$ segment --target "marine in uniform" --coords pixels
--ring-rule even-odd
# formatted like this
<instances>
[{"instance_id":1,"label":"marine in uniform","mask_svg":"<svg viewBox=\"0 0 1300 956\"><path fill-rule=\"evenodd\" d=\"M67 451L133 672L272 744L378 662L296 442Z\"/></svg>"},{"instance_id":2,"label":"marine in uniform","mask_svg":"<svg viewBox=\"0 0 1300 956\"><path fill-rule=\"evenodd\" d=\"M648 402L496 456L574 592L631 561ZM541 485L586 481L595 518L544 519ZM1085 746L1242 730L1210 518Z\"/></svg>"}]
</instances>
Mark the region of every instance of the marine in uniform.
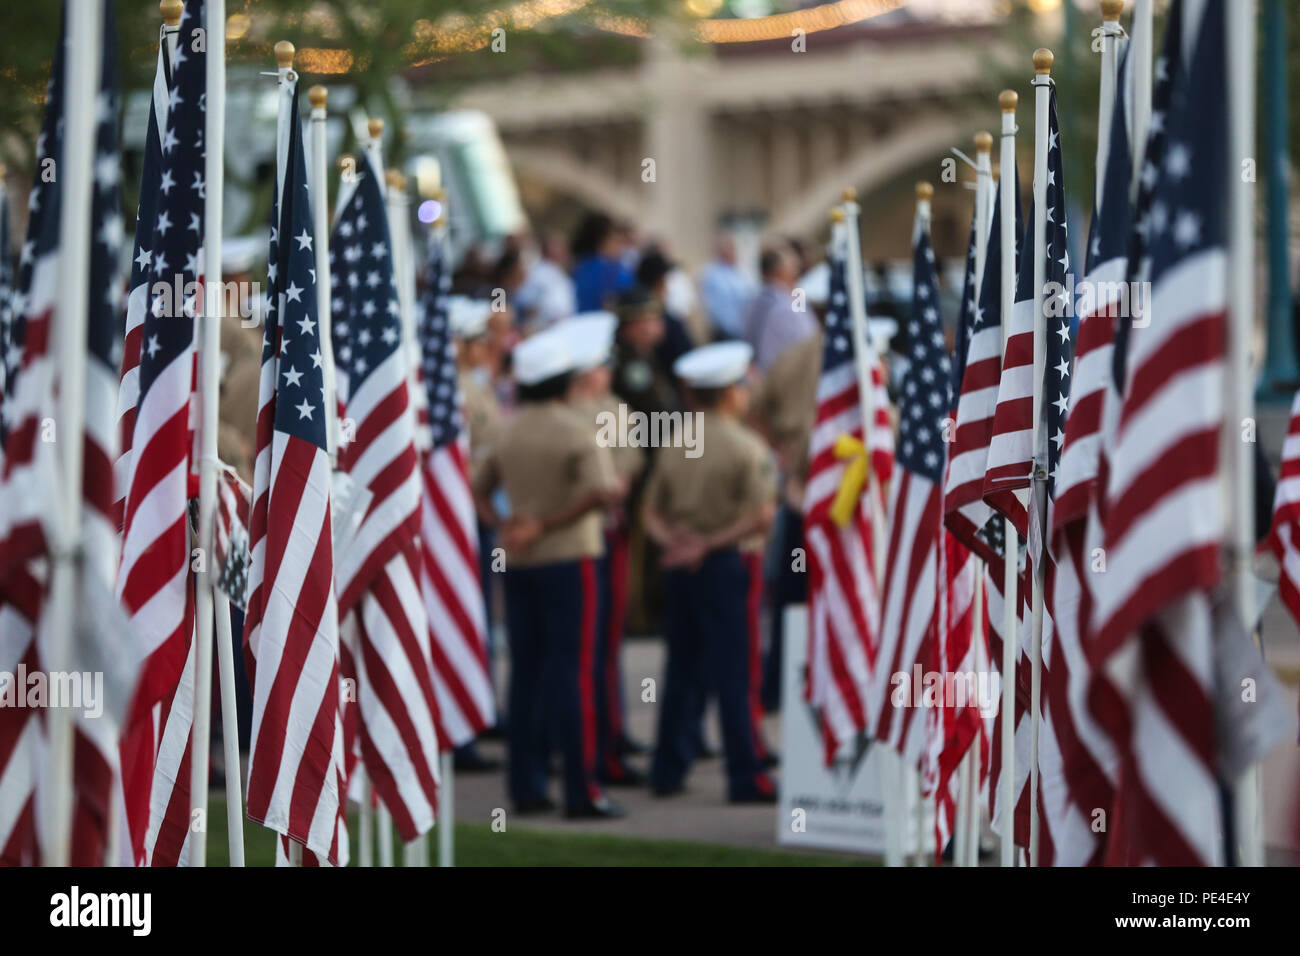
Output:
<instances>
[{"instance_id":1,"label":"marine in uniform","mask_svg":"<svg viewBox=\"0 0 1300 956\"><path fill-rule=\"evenodd\" d=\"M512 351L518 403L474 473L475 500L483 522L497 526L505 553L505 604L512 663L509 689L508 788L517 812L537 812L554 807L547 793L547 746L560 751L563 767L565 814L570 817L622 817L623 809L606 797L597 781L594 670L599 590L596 565L603 552L602 511L619 497L611 454L597 443L593 430L564 402L574 369L566 337L552 328L524 340ZM498 487L505 491L509 514L499 516L491 500Z\"/></svg>"},{"instance_id":2,"label":"marine in uniform","mask_svg":"<svg viewBox=\"0 0 1300 956\"><path fill-rule=\"evenodd\" d=\"M610 363L617 318L608 312L585 313L563 320L558 327L568 337L576 369L569 389L569 404L611 453L621 500L604 512L605 553L598 566L602 601L598 628L594 679L597 710L598 777L607 785L635 785L645 783L645 776L622 760L627 744L621 661L628 590L629 523L626 508L626 495L645 464L644 450L632 444L600 439L619 418L619 400L610 392L611 372Z\"/></svg>"},{"instance_id":3,"label":"marine in uniform","mask_svg":"<svg viewBox=\"0 0 1300 956\"><path fill-rule=\"evenodd\" d=\"M680 792L696 752L699 706L693 691L702 685L717 701L725 754L729 801L736 802L775 802L775 789L759 755L751 706L755 675L752 668L749 604L751 577L742 550L766 532L775 511L776 481L770 452L760 437L743 423L749 405L745 377L754 353L746 343L730 342L705 346L688 352L675 363L674 371L687 384L702 415L696 448L660 448L644 494L643 519L646 530L661 548L665 600L664 631L669 653L660 700L659 732L651 770L653 792L664 797Z\"/></svg>"}]
</instances>

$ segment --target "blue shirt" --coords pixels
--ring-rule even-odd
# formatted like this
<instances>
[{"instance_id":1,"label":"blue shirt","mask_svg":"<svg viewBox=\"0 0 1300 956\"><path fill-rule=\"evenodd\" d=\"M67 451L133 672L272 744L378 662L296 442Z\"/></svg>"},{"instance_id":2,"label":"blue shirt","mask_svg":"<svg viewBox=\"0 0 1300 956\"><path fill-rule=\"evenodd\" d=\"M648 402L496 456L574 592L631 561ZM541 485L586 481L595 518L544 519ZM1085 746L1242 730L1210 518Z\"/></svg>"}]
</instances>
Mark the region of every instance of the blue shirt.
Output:
<instances>
[{"instance_id":1,"label":"blue shirt","mask_svg":"<svg viewBox=\"0 0 1300 956\"><path fill-rule=\"evenodd\" d=\"M609 299L627 290L632 286L634 279L632 272L620 261L595 255L581 259L575 267L573 276L577 310L581 312L603 310L609 305Z\"/></svg>"},{"instance_id":2,"label":"blue shirt","mask_svg":"<svg viewBox=\"0 0 1300 956\"><path fill-rule=\"evenodd\" d=\"M699 289L713 330L721 337L742 338L745 332L744 325L745 312L755 292L754 285L748 277L733 265L716 259L704 267L699 274Z\"/></svg>"}]
</instances>

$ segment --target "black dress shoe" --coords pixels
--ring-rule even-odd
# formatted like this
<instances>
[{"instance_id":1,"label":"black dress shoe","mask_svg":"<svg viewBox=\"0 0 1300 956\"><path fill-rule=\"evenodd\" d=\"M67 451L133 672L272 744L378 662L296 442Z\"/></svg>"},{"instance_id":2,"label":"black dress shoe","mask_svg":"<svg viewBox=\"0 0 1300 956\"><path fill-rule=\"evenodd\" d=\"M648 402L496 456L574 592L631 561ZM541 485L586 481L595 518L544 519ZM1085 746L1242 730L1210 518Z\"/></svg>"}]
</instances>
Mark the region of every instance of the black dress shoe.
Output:
<instances>
[{"instance_id":1,"label":"black dress shoe","mask_svg":"<svg viewBox=\"0 0 1300 956\"><path fill-rule=\"evenodd\" d=\"M741 796L734 796L729 799L729 803L734 804L775 804L778 802L776 792L770 793L754 793Z\"/></svg>"},{"instance_id":2,"label":"black dress shoe","mask_svg":"<svg viewBox=\"0 0 1300 956\"><path fill-rule=\"evenodd\" d=\"M642 755L650 752L649 746L624 734L618 740L615 747L616 751L619 756L635 755Z\"/></svg>"},{"instance_id":3,"label":"black dress shoe","mask_svg":"<svg viewBox=\"0 0 1300 956\"><path fill-rule=\"evenodd\" d=\"M457 749L454 753L454 768L457 772L474 773L492 772L501 769L502 761L492 758L484 757L472 743Z\"/></svg>"},{"instance_id":4,"label":"black dress shoe","mask_svg":"<svg viewBox=\"0 0 1300 956\"><path fill-rule=\"evenodd\" d=\"M616 774L606 774L601 782L607 786L616 787L627 787L642 786L646 784L648 778L644 773L626 765L621 765Z\"/></svg>"},{"instance_id":5,"label":"black dress shoe","mask_svg":"<svg viewBox=\"0 0 1300 956\"><path fill-rule=\"evenodd\" d=\"M700 742L696 749L696 760L711 760L718 759L721 755L721 751L712 747L708 744L704 742Z\"/></svg>"},{"instance_id":6,"label":"black dress shoe","mask_svg":"<svg viewBox=\"0 0 1300 956\"><path fill-rule=\"evenodd\" d=\"M529 815L550 812L556 810L556 804L548 797L541 797L515 802L514 807L515 813L522 815Z\"/></svg>"},{"instance_id":7,"label":"black dress shoe","mask_svg":"<svg viewBox=\"0 0 1300 956\"><path fill-rule=\"evenodd\" d=\"M566 807L564 814L566 819L616 819L626 816L626 812L623 807L606 797L602 797L590 803L574 807Z\"/></svg>"}]
</instances>

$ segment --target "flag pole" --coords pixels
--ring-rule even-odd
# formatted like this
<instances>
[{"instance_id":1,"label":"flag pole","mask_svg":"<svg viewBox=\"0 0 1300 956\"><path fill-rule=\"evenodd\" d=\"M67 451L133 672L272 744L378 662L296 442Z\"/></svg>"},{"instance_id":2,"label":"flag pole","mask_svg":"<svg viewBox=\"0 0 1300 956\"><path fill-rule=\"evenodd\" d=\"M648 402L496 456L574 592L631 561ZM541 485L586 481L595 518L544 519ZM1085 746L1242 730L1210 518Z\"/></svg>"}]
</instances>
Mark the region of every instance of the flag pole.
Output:
<instances>
[{"instance_id":1,"label":"flag pole","mask_svg":"<svg viewBox=\"0 0 1300 956\"><path fill-rule=\"evenodd\" d=\"M297 74L293 69L293 62L296 51L294 44L287 40L277 41L274 47L277 67L276 199L277 203L281 202L288 165L292 97L296 95ZM302 845L293 839L287 838L287 856L289 865L295 867L302 866ZM276 303L276 319L282 315L282 304ZM281 236L278 241L287 248L288 237ZM273 228L278 230L281 223L277 221Z\"/></svg>"},{"instance_id":2,"label":"flag pole","mask_svg":"<svg viewBox=\"0 0 1300 956\"><path fill-rule=\"evenodd\" d=\"M423 408L424 402L418 392L418 370L421 357L416 327L415 274L413 264L406 177L398 169L388 169L385 174L385 198L392 250L392 263L398 298L404 362L412 409ZM416 452L428 447L428 436L422 429L416 428Z\"/></svg>"},{"instance_id":3,"label":"flag pole","mask_svg":"<svg viewBox=\"0 0 1300 956\"><path fill-rule=\"evenodd\" d=\"M1014 525L1006 518L1005 523L1004 625L1003 630L1001 725L1001 767L999 785L1003 813L1001 843L1001 866L1015 866L1014 822L1015 720L1015 668L1018 645L1018 542ZM1015 151L1017 93L1012 90L1004 90L998 99L1002 114L1000 163L1001 167L1000 225L1001 267L1001 322L1004 349L1010 328L1015 292L1015 220L1014 195L1016 170Z\"/></svg>"},{"instance_id":4,"label":"flag pole","mask_svg":"<svg viewBox=\"0 0 1300 956\"><path fill-rule=\"evenodd\" d=\"M1152 55L1154 26L1152 0L1135 0L1131 20L1131 65L1133 80L1133 112L1131 149L1133 153L1131 199L1136 200L1142 169L1151 115L1153 77Z\"/></svg>"},{"instance_id":5,"label":"flag pole","mask_svg":"<svg viewBox=\"0 0 1300 956\"><path fill-rule=\"evenodd\" d=\"M203 315L201 370L202 400L202 454L200 481L200 534L208 537L204 546L216 622L218 679L220 687L229 860L232 867L244 866L242 789L234 669L234 653L229 599L216 588L217 571L211 565L216 490L220 465L217 454L217 434L219 419L220 329L225 303L222 258L224 175L225 70L225 0L209 0L205 8L207 35L221 37L220 43L208 46L205 121L205 289L213 289L216 295L208 295ZM203 496L205 489L209 496L205 524ZM209 675L211 668L211 640L206 652ZM210 695L203 703L205 715L210 707Z\"/></svg>"},{"instance_id":6,"label":"flag pole","mask_svg":"<svg viewBox=\"0 0 1300 956\"><path fill-rule=\"evenodd\" d=\"M1042 416L1042 382L1046 362L1045 295L1047 207L1046 201L1050 114L1051 73L1054 57L1050 50L1041 47L1033 54L1035 101L1035 139L1033 252L1034 285L1033 464L1030 496L1031 524L1037 519L1041 538L1045 521L1047 472L1045 456L1039 451L1046 448ZM1039 839L1039 747L1045 571L1045 546L1036 554L1030 553L1032 568L1031 591L1030 811L1029 820L1030 833L1029 864L1037 867Z\"/></svg>"},{"instance_id":7,"label":"flag pole","mask_svg":"<svg viewBox=\"0 0 1300 956\"><path fill-rule=\"evenodd\" d=\"M455 867L455 814L454 751L440 752L440 779L439 788L440 822L438 826L438 864L440 868ZM448 232L449 205L444 190L436 187L429 196L440 204L440 214L431 227L431 241L436 245L443 264L444 275L450 276L451 254Z\"/></svg>"},{"instance_id":8,"label":"flag pole","mask_svg":"<svg viewBox=\"0 0 1300 956\"><path fill-rule=\"evenodd\" d=\"M1115 101L1119 93L1117 85L1118 75L1118 41L1123 32L1119 22L1124 5L1123 0L1102 0L1101 65L1099 92L1098 121L1096 164L1094 183L1094 207L1102 194L1106 164L1110 146L1110 133Z\"/></svg>"},{"instance_id":9,"label":"flag pole","mask_svg":"<svg viewBox=\"0 0 1300 956\"><path fill-rule=\"evenodd\" d=\"M208 803L215 576L212 567L212 528L215 506L217 471L217 417L219 389L222 264L221 260L224 105L224 2L208 0L203 27L208 35L222 38L206 50L205 113L203 301L198 316L199 470L198 546L203 557L196 594L195 659L191 743L190 819L200 827L191 833L189 863L196 867L205 867ZM237 832L229 833L233 851Z\"/></svg>"},{"instance_id":10,"label":"flag pole","mask_svg":"<svg viewBox=\"0 0 1300 956\"><path fill-rule=\"evenodd\" d=\"M324 86L315 85L307 92L310 104L310 152L309 175L315 243L314 248L316 269L317 309L321 342L322 370L324 379L327 450L332 468L337 465L338 419L336 374L332 342L332 316L331 279L329 257L329 231L326 127L328 91Z\"/></svg>"},{"instance_id":11,"label":"flag pole","mask_svg":"<svg viewBox=\"0 0 1300 956\"><path fill-rule=\"evenodd\" d=\"M387 202L386 183L383 174L383 168L381 143L385 124L383 118L372 117L368 120L367 129L369 136L366 146L366 153L370 161L370 168L366 174L377 176L377 186ZM393 826L391 812L380 800L375 816L375 820L378 842L379 867L393 867Z\"/></svg>"},{"instance_id":12,"label":"flag pole","mask_svg":"<svg viewBox=\"0 0 1300 956\"><path fill-rule=\"evenodd\" d=\"M411 239L405 177L398 169L388 169L385 174L385 202L390 234L392 263L397 290L402 350L411 405L415 409L423 405L417 390L417 372L420 355L415 320L415 277L412 261ZM427 835L422 835L404 845L403 865L409 867L427 866ZM417 455L422 453L427 443L422 429L416 428L416 445Z\"/></svg>"},{"instance_id":13,"label":"flag pole","mask_svg":"<svg viewBox=\"0 0 1300 956\"><path fill-rule=\"evenodd\" d=\"M924 796L919 769L914 766L906 766L907 792L910 797L915 794L916 851L913 865L924 867L929 865L931 857L926 843L935 830L931 809L932 801ZM928 236L930 232L932 199L935 187L929 181L917 182L915 189L916 203L913 246L923 231ZM942 535L937 546L943 548ZM946 607L941 621L946 618Z\"/></svg>"},{"instance_id":14,"label":"flag pole","mask_svg":"<svg viewBox=\"0 0 1300 956\"><path fill-rule=\"evenodd\" d=\"M58 471L61 502L51 584L51 626L45 664L50 674L63 674L72 669L73 634L77 627L82 540L83 442L89 286L93 170L102 37L103 0L81 0L68 5L65 19L67 43L64 68L64 133L61 181L64 190L59 223L59 279L61 286L53 324L60 385L56 404L58 430L69 439L59 443ZM47 865L67 866L70 861L74 766L74 716L68 707L52 707L49 712L47 781L49 787L45 839Z\"/></svg>"},{"instance_id":15,"label":"flag pole","mask_svg":"<svg viewBox=\"0 0 1300 956\"><path fill-rule=\"evenodd\" d=\"M874 394L867 351L865 296L858 226L860 211L855 189L848 187L843 192L845 251L845 274L854 344L864 442L870 460L869 438L875 422ZM879 749L886 822L886 866L903 866L903 829L906 819L901 762L890 748L883 747ZM879 589L885 560L885 523L878 497L869 486L867 494L871 519L875 584Z\"/></svg>"},{"instance_id":16,"label":"flag pole","mask_svg":"<svg viewBox=\"0 0 1300 956\"><path fill-rule=\"evenodd\" d=\"M1242 162L1255 156L1256 60L1256 6L1254 0L1239 0L1225 5L1228 114L1228 143L1226 169L1229 222L1228 229L1228 380L1225 397L1223 486L1227 498L1228 550L1234 596L1242 622L1251 633L1255 633L1256 613L1253 575L1255 482L1253 442L1243 440L1242 428L1255 418L1251 353L1255 300L1254 223L1255 191L1253 177L1244 176ZM1241 866L1262 866L1264 862L1259 766L1255 763L1234 783L1234 838Z\"/></svg>"},{"instance_id":17,"label":"flag pole","mask_svg":"<svg viewBox=\"0 0 1300 956\"><path fill-rule=\"evenodd\" d=\"M959 794L957 823L955 836L954 861L957 866L966 867L977 865L979 816L978 802L979 750L977 744L969 749L964 759ZM974 213L975 251L974 272L975 294L977 301L986 256L992 196L992 182L990 157L993 140L991 133L981 131L974 136L976 155L976 183ZM980 668L979 649L984 641L983 622L983 587L985 564L979 557L973 557L972 626L972 647L977 657L975 664L977 674Z\"/></svg>"}]
</instances>

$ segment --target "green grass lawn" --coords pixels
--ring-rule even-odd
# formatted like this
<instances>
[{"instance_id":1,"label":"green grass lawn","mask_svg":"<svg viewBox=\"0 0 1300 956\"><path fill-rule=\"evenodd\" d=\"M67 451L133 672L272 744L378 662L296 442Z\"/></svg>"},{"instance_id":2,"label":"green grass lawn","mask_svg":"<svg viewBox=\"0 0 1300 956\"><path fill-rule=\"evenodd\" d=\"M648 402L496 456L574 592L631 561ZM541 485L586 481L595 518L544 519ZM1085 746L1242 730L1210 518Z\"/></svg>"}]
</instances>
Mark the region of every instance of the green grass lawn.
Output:
<instances>
[{"instance_id":1,"label":"green grass lawn","mask_svg":"<svg viewBox=\"0 0 1300 956\"><path fill-rule=\"evenodd\" d=\"M461 866L866 866L870 862L850 856L745 848L712 844L575 833L558 833L513 826L503 833L493 832L488 824L457 823L456 828L456 863ZM208 863L212 866L227 866L229 858L224 800L213 799L209 812ZM274 840L271 830L244 820L246 865L271 867L274 863ZM430 862L437 862L436 830L430 834ZM357 825L355 814L349 822L355 848ZM402 856L399 846L393 858L400 863Z\"/></svg>"}]
</instances>

